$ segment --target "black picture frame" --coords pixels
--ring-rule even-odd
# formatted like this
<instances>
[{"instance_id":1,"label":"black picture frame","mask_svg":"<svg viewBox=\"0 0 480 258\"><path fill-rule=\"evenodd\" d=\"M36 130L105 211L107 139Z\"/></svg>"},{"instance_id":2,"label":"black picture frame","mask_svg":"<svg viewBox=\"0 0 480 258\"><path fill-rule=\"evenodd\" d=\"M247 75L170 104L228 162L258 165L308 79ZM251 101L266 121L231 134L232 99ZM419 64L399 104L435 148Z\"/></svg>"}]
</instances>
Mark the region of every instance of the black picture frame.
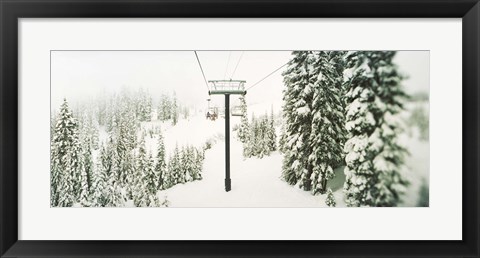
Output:
<instances>
[{"instance_id":1,"label":"black picture frame","mask_svg":"<svg viewBox=\"0 0 480 258\"><path fill-rule=\"evenodd\" d=\"M0 88L0 177L1 184L0 257L199 257L337 257L342 256L361 257L438 257L442 256L457 257L479 257L479 209L478 128L479 70L480 33L479 28L480 6L477 0L291 0L141 0L98 1L86 0L0 0L1 35ZM18 18L46 18L50 17L245 17L280 18L299 17L313 17L424 18L454 17L462 19L463 76L461 89L454 87L450 90L462 90L463 164L462 241L26 241L18 240L18 109Z\"/></svg>"}]
</instances>

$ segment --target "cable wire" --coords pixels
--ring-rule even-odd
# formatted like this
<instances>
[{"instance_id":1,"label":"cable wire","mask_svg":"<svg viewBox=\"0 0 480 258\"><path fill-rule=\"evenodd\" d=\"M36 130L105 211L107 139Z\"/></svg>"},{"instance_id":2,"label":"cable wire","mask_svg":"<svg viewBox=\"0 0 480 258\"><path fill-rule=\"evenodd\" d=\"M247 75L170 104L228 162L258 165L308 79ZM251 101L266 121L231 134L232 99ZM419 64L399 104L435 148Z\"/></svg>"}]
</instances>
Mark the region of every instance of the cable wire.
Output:
<instances>
[{"instance_id":1,"label":"cable wire","mask_svg":"<svg viewBox=\"0 0 480 258\"><path fill-rule=\"evenodd\" d=\"M247 87L247 91L251 89L255 86L257 85L270 76L288 64L290 62L288 62L286 63L275 70L257 82L253 84L253 85L248 88Z\"/></svg>"},{"instance_id":2,"label":"cable wire","mask_svg":"<svg viewBox=\"0 0 480 258\"><path fill-rule=\"evenodd\" d=\"M229 54L226 67L224 75L224 78L223 79L225 80L228 69L231 56L232 52L230 50Z\"/></svg>"},{"instance_id":3,"label":"cable wire","mask_svg":"<svg viewBox=\"0 0 480 258\"><path fill-rule=\"evenodd\" d=\"M208 93L211 94L208 92L210 92L207 80L206 81L206 76L205 76L203 68L199 59L198 55L196 51L194 51L195 55L197 60L203 76L205 84L207 88Z\"/></svg>"},{"instance_id":4,"label":"cable wire","mask_svg":"<svg viewBox=\"0 0 480 258\"><path fill-rule=\"evenodd\" d=\"M230 75L230 79L232 79L235 73L242 58L244 54L244 51L242 51L242 53L238 60L233 72L231 76Z\"/></svg>"}]
</instances>

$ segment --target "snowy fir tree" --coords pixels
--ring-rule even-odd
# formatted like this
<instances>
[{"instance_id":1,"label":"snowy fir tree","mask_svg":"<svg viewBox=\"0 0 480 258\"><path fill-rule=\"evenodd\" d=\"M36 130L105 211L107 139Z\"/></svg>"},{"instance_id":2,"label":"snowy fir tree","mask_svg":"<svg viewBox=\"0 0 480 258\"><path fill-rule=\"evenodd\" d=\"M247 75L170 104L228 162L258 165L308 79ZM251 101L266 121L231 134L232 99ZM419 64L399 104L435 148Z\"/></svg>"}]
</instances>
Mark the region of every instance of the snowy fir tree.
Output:
<instances>
[{"instance_id":1,"label":"snowy fir tree","mask_svg":"<svg viewBox=\"0 0 480 258\"><path fill-rule=\"evenodd\" d=\"M127 99L123 99L122 103L117 112L121 115L119 120L118 118L118 126L112 131L111 135L114 140L115 150L115 166L117 169L115 172L118 179L119 187L125 187L131 183L131 179L134 172L135 165L134 160L134 151L137 142L136 140L137 128L134 113L131 107L133 106ZM131 193L130 189L127 189L128 195Z\"/></svg>"},{"instance_id":2,"label":"snowy fir tree","mask_svg":"<svg viewBox=\"0 0 480 258\"><path fill-rule=\"evenodd\" d=\"M344 51L302 51L293 53L293 58L289 63L286 70L283 74L285 86L284 92L283 119L282 132L280 141L284 159L282 170L282 175L285 181L293 185L297 185L304 190L310 191L314 194L326 192L327 181L334 176L334 169L342 164L343 152L342 148L346 132L344 128L344 104L342 98L343 92Z\"/></svg>"},{"instance_id":3,"label":"snowy fir tree","mask_svg":"<svg viewBox=\"0 0 480 258\"><path fill-rule=\"evenodd\" d=\"M246 102L245 95L241 95L240 98L241 118L240 127L238 128L237 135L240 142L245 143L247 140L248 136L249 126L247 110L247 106Z\"/></svg>"},{"instance_id":4,"label":"snowy fir tree","mask_svg":"<svg viewBox=\"0 0 480 258\"><path fill-rule=\"evenodd\" d=\"M181 156L180 151L178 147L178 145L177 144L171 156L171 157L169 161L168 168L170 180L169 184L171 188L171 186L181 183L183 183L182 179L184 178L183 173L181 166L182 166L181 161Z\"/></svg>"},{"instance_id":5,"label":"snowy fir tree","mask_svg":"<svg viewBox=\"0 0 480 258\"><path fill-rule=\"evenodd\" d=\"M286 150L285 151L286 142L286 138L285 123L282 118L280 129L280 135L278 143L278 149L280 152L280 153L284 154Z\"/></svg>"},{"instance_id":6,"label":"snowy fir tree","mask_svg":"<svg viewBox=\"0 0 480 258\"><path fill-rule=\"evenodd\" d=\"M347 60L351 75L346 84L346 127L349 139L345 142L346 161L344 190L347 206L395 206L400 202L401 196L408 184L401 171L403 167L406 150L398 144L397 138L400 128L397 115L403 108L402 104L406 96L401 85L402 77L398 72L396 66L392 60L396 52L388 51L373 51L365 52L361 51L348 54Z\"/></svg>"},{"instance_id":7,"label":"snowy fir tree","mask_svg":"<svg viewBox=\"0 0 480 258\"><path fill-rule=\"evenodd\" d=\"M284 158L282 168L282 177L288 183L293 185L298 184L300 188L309 191L311 188L311 176L313 172L313 165L307 161L313 151L312 146L308 142L311 136L311 124L313 119L311 110L314 92L313 87L318 75L314 75L313 66L316 60L314 53L311 51L293 51L293 58L288 64L286 69L283 73L285 88L283 94L283 112L285 123L285 135Z\"/></svg>"},{"instance_id":8,"label":"snowy fir tree","mask_svg":"<svg viewBox=\"0 0 480 258\"><path fill-rule=\"evenodd\" d=\"M93 173L94 175L93 166L92 156L91 149L91 145L89 139L86 139L82 147L82 154L80 166L81 171L80 174L80 191L79 202L84 206L91 206L91 197L93 193Z\"/></svg>"},{"instance_id":9,"label":"snowy fir tree","mask_svg":"<svg viewBox=\"0 0 480 258\"><path fill-rule=\"evenodd\" d=\"M157 194L158 186L158 178L155 172L154 167L154 161L151 155L149 155L147 169L143 174L144 177L143 177L142 181L145 181L145 187L144 192L145 190L144 196L146 196L144 203L146 207L159 207L160 205L159 200L156 194Z\"/></svg>"},{"instance_id":10,"label":"snowy fir tree","mask_svg":"<svg viewBox=\"0 0 480 258\"><path fill-rule=\"evenodd\" d=\"M174 91L173 97L171 109L172 124L175 125L177 124L179 116L178 104L177 103L176 93Z\"/></svg>"},{"instance_id":11,"label":"snowy fir tree","mask_svg":"<svg viewBox=\"0 0 480 258\"><path fill-rule=\"evenodd\" d=\"M111 162L111 160L108 154L105 146L101 145L100 148L100 154L98 158L99 160L98 164L98 168L95 170L93 186L94 186L93 193L93 205L97 207L106 207L109 202L109 195L107 184Z\"/></svg>"},{"instance_id":12,"label":"snowy fir tree","mask_svg":"<svg viewBox=\"0 0 480 258\"><path fill-rule=\"evenodd\" d=\"M149 98L149 93L144 91L143 89L140 89L136 99L137 104L136 102L137 111L136 113L140 121L142 122L151 120L152 108L152 100L150 96Z\"/></svg>"},{"instance_id":13,"label":"snowy fir tree","mask_svg":"<svg viewBox=\"0 0 480 258\"><path fill-rule=\"evenodd\" d=\"M168 181L167 177L166 179L167 173L166 159L165 152L165 147L164 143L163 136L159 131L158 137L158 141L156 159L155 167L154 169L157 180L157 189L160 190L166 189L164 182Z\"/></svg>"},{"instance_id":14,"label":"snowy fir tree","mask_svg":"<svg viewBox=\"0 0 480 258\"><path fill-rule=\"evenodd\" d=\"M270 152L272 152L277 150L277 137L275 127L275 120L273 111L273 107L271 110L270 120L269 118L268 123L267 134L268 144L268 148Z\"/></svg>"},{"instance_id":15,"label":"snowy fir tree","mask_svg":"<svg viewBox=\"0 0 480 258\"><path fill-rule=\"evenodd\" d=\"M243 155L246 159L247 158L254 156L254 152L253 150L255 142L254 126L256 119L255 121L255 116L256 115L252 114L251 123L250 121L248 129L247 131L243 133L245 138L245 142L243 144Z\"/></svg>"},{"instance_id":16,"label":"snowy fir tree","mask_svg":"<svg viewBox=\"0 0 480 258\"><path fill-rule=\"evenodd\" d=\"M336 206L336 202L332 191L330 188L327 191L327 198L325 202L327 206L331 207L335 207Z\"/></svg>"},{"instance_id":17,"label":"snowy fir tree","mask_svg":"<svg viewBox=\"0 0 480 258\"><path fill-rule=\"evenodd\" d=\"M99 141L100 143L99 136L99 124L97 120L93 120L93 124L91 130L92 133L91 138L91 145L94 150L98 150L99 146Z\"/></svg>"},{"instance_id":18,"label":"snowy fir tree","mask_svg":"<svg viewBox=\"0 0 480 258\"><path fill-rule=\"evenodd\" d=\"M59 112L51 142L51 206L55 206L68 207L77 202L80 196L81 175L80 164L79 165L81 150L77 130L78 126L77 121L73 116L69 108L67 100L65 98Z\"/></svg>"},{"instance_id":19,"label":"snowy fir tree","mask_svg":"<svg viewBox=\"0 0 480 258\"><path fill-rule=\"evenodd\" d=\"M312 151L308 157L308 161L313 168L313 172L310 177L311 181L311 188L313 193L325 193L326 189L327 181L334 177L334 169L341 164L343 157L343 144L345 140L344 109L342 97L343 71L344 70L343 57L345 53L342 51L321 51L316 53L316 59L313 67L313 74L314 78L313 85L313 97L311 107L313 117L311 123L311 132L308 144L312 146Z\"/></svg>"},{"instance_id":20,"label":"snowy fir tree","mask_svg":"<svg viewBox=\"0 0 480 258\"><path fill-rule=\"evenodd\" d=\"M258 144L258 152L260 157L269 156L271 152L271 143L272 139L269 137L273 137L270 133L270 124L268 118L269 117L265 114L261 119L259 124L258 125L258 142L261 144Z\"/></svg>"},{"instance_id":21,"label":"snowy fir tree","mask_svg":"<svg viewBox=\"0 0 480 258\"><path fill-rule=\"evenodd\" d=\"M204 151L200 149L196 148L193 148L194 154L195 163L193 176L193 180L201 180L202 178L202 172L204 157Z\"/></svg>"},{"instance_id":22,"label":"snowy fir tree","mask_svg":"<svg viewBox=\"0 0 480 258\"><path fill-rule=\"evenodd\" d=\"M166 121L170 119L171 119L171 113L172 115L171 108L171 101L169 96L163 93L160 99L159 109L158 116L161 121Z\"/></svg>"},{"instance_id":23,"label":"snowy fir tree","mask_svg":"<svg viewBox=\"0 0 480 258\"><path fill-rule=\"evenodd\" d=\"M118 144L111 136L108 141L104 152L101 153L102 164L107 179L105 192L106 190L107 199L106 206L109 207L124 206L125 196L122 190L122 185L120 181L121 169L119 166L119 156L117 148Z\"/></svg>"},{"instance_id":24,"label":"snowy fir tree","mask_svg":"<svg viewBox=\"0 0 480 258\"><path fill-rule=\"evenodd\" d=\"M262 158L271 154L271 152L276 150L276 134L273 120L274 119L270 120L267 115L262 116L257 119L252 113L252 119L250 123L249 121L248 131L244 134L245 138L245 142L243 144L243 156L246 158L255 157Z\"/></svg>"},{"instance_id":25,"label":"snowy fir tree","mask_svg":"<svg viewBox=\"0 0 480 258\"><path fill-rule=\"evenodd\" d=\"M138 153L136 160L135 177L134 184L133 197L134 205L138 207L144 207L149 206L150 200L150 196L151 192L157 192L156 183L154 170L153 165L153 160L148 156L145 145L145 136L143 133L139 142Z\"/></svg>"},{"instance_id":26,"label":"snowy fir tree","mask_svg":"<svg viewBox=\"0 0 480 258\"><path fill-rule=\"evenodd\" d=\"M181 158L183 166L183 173L185 177L185 182L193 181L195 170L195 159L193 149L191 146L186 146L188 147L182 148L182 153Z\"/></svg>"}]
</instances>

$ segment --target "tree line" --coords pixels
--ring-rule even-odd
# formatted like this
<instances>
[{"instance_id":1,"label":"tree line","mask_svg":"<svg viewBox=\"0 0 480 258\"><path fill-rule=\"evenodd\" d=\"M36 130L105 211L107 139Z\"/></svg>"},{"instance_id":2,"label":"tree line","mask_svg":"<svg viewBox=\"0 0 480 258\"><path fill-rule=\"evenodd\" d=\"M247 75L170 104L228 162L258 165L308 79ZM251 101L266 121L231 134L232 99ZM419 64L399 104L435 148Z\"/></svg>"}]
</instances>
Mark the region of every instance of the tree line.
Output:
<instances>
[{"instance_id":1,"label":"tree line","mask_svg":"<svg viewBox=\"0 0 480 258\"><path fill-rule=\"evenodd\" d=\"M167 202L158 199L156 195L157 191L166 189L178 184L202 179L201 173L204 156L204 148L199 149L191 146L176 147L168 161L161 131L156 132L158 139L157 149L154 157L146 151L145 140L145 133L141 129L140 122L149 120L148 112L153 112L148 107L149 101L145 101L145 96L141 91L137 94L132 95L125 92L111 98L109 108L103 109L101 103L73 112L70 108L66 99L61 105L59 113L52 118L51 147L51 206L69 207L75 205L102 207L110 207L123 206L127 200L133 200L134 205L139 207L152 206L165 206ZM107 139L103 141L99 140L99 126L104 126L107 134Z\"/></svg>"}]
</instances>

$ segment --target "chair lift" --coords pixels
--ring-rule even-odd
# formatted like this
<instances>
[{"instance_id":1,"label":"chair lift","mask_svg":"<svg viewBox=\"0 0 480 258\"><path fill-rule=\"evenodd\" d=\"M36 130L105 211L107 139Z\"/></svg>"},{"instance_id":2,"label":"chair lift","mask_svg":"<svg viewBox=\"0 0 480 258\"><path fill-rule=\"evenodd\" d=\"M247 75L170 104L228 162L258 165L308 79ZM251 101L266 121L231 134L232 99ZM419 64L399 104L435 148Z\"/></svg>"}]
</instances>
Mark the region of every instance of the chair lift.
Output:
<instances>
[{"instance_id":1,"label":"chair lift","mask_svg":"<svg viewBox=\"0 0 480 258\"><path fill-rule=\"evenodd\" d=\"M231 111L231 115L234 116L242 116L242 110L241 106L236 106L232 107Z\"/></svg>"},{"instance_id":2,"label":"chair lift","mask_svg":"<svg viewBox=\"0 0 480 258\"><path fill-rule=\"evenodd\" d=\"M209 107L207 111L206 118L211 120L214 121L218 118L218 107Z\"/></svg>"}]
</instances>

